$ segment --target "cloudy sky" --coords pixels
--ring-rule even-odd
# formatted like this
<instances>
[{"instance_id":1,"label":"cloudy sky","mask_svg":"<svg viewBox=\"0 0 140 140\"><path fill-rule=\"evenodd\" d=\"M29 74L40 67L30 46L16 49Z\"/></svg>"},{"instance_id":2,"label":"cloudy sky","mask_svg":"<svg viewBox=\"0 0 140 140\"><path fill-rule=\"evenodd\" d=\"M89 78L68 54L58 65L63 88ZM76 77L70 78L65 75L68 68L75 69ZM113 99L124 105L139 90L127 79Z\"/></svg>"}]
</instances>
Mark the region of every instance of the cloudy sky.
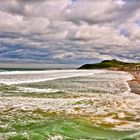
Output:
<instances>
[{"instance_id":1,"label":"cloudy sky","mask_svg":"<svg viewBox=\"0 0 140 140\"><path fill-rule=\"evenodd\" d=\"M140 61L140 0L0 0L0 63L30 63L63 64L76 64L92 63L104 60L105 59L117 59L127 61L133 61L135 62Z\"/></svg>"}]
</instances>

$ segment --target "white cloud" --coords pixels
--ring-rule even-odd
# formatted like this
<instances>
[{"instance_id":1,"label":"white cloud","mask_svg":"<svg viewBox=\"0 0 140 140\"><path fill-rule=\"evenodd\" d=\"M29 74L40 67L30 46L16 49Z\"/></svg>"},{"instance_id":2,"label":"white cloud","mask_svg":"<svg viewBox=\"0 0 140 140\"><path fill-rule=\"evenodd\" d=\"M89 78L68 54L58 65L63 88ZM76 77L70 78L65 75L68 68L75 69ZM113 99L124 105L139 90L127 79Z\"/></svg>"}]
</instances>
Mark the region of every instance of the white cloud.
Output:
<instances>
[{"instance_id":1,"label":"white cloud","mask_svg":"<svg viewBox=\"0 0 140 140\"><path fill-rule=\"evenodd\" d=\"M9 48L9 54L10 52L10 45L15 45L19 46L19 50L21 49L20 46L25 46L29 48L44 48L48 49L51 55L47 58L51 61L49 62L57 61L59 64L58 59L62 64L65 58L68 61L74 60L72 62L81 63L90 59L97 60L117 58L124 59L124 60L133 59L139 61L138 53L140 50L140 26L136 25L135 21L140 19L139 13L140 11L140 0L125 0L121 6L120 1L114 0L106 0L102 1L98 0L93 1L91 0L78 0L72 3L68 0L6 0L4 1L0 1L0 45ZM15 54L19 51L15 50ZM13 58L17 60L19 58ZM9 59L14 59L12 58L6 58Z\"/></svg>"}]
</instances>

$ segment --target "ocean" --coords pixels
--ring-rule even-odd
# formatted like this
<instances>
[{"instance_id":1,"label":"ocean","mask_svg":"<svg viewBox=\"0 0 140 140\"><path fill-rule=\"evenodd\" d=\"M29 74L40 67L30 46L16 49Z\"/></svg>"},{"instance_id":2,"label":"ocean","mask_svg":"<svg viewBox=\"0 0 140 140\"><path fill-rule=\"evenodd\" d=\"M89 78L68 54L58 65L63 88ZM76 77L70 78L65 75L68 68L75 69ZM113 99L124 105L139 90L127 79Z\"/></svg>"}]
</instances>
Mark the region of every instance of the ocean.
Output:
<instances>
[{"instance_id":1,"label":"ocean","mask_svg":"<svg viewBox=\"0 0 140 140\"><path fill-rule=\"evenodd\" d=\"M41 71L1 71L0 74L0 140L140 140L140 96L134 93L132 93L127 81L132 80L133 76L126 72L117 71L101 70L45 70Z\"/></svg>"}]
</instances>

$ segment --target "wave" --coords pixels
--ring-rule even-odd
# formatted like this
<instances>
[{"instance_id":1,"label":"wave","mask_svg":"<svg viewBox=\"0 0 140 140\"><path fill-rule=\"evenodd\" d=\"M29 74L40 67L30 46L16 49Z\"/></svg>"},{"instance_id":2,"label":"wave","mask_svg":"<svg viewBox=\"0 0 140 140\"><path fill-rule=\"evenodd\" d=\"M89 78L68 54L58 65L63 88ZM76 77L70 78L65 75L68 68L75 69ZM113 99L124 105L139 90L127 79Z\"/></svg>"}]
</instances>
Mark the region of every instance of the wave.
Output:
<instances>
[{"instance_id":1,"label":"wave","mask_svg":"<svg viewBox=\"0 0 140 140\"><path fill-rule=\"evenodd\" d=\"M0 79L3 83L2 78L7 80L3 82L10 84L23 82L27 83L32 82L44 81L54 79L58 79L60 80L55 80L50 84L51 86L56 84L58 88L57 90L65 90L68 95L60 96L56 98L32 98L32 96L22 96L18 97L14 96L8 97L1 97L0 104L0 109L2 113L7 109L11 109L9 116L11 113L18 113L22 115L22 111L30 112L33 117L36 110L44 112L52 114L71 116L85 116L93 123L97 125L110 126L110 125L119 130L127 129L131 130L140 129L140 122L137 121L140 120L140 113L139 109L140 103L140 96L134 94L130 92L130 88L126 81L133 79L133 76L126 72L122 72L102 70L66 70L58 71L49 71L33 73L30 72L25 74L3 74ZM45 92L47 95L47 86L45 85L40 88L38 83L36 83L35 88L24 87L20 89L24 92ZM85 91L79 94L78 92L81 87ZM76 96L70 97L73 92ZM49 92L52 92L53 86L50 90L49 88ZM80 75L81 77L73 78ZM69 79L60 79L62 78L69 78ZM98 91L106 91L104 93ZM92 92L87 91L92 89ZM46 87L46 89L42 88ZM69 77L74 77L70 78Z\"/></svg>"},{"instance_id":2,"label":"wave","mask_svg":"<svg viewBox=\"0 0 140 140\"><path fill-rule=\"evenodd\" d=\"M105 70L49 70L51 71L47 70L49 71L20 71L4 72L0 73L0 83L7 84L7 85L16 84L27 83L38 82L52 80L56 79L65 78L81 76L86 76L105 72Z\"/></svg>"}]
</instances>

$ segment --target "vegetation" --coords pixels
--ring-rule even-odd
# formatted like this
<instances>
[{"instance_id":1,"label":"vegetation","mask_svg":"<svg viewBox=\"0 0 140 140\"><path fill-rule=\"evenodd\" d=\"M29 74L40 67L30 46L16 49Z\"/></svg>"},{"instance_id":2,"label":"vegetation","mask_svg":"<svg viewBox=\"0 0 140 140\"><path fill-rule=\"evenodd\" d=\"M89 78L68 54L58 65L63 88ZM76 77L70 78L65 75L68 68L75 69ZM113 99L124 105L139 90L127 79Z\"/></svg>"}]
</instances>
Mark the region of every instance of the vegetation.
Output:
<instances>
[{"instance_id":1,"label":"vegetation","mask_svg":"<svg viewBox=\"0 0 140 140\"><path fill-rule=\"evenodd\" d=\"M99 63L91 64L86 64L80 67L79 69L104 69L119 70L130 70L128 71L133 70L140 70L140 63L130 63L119 61L114 59L112 60L105 60Z\"/></svg>"}]
</instances>

